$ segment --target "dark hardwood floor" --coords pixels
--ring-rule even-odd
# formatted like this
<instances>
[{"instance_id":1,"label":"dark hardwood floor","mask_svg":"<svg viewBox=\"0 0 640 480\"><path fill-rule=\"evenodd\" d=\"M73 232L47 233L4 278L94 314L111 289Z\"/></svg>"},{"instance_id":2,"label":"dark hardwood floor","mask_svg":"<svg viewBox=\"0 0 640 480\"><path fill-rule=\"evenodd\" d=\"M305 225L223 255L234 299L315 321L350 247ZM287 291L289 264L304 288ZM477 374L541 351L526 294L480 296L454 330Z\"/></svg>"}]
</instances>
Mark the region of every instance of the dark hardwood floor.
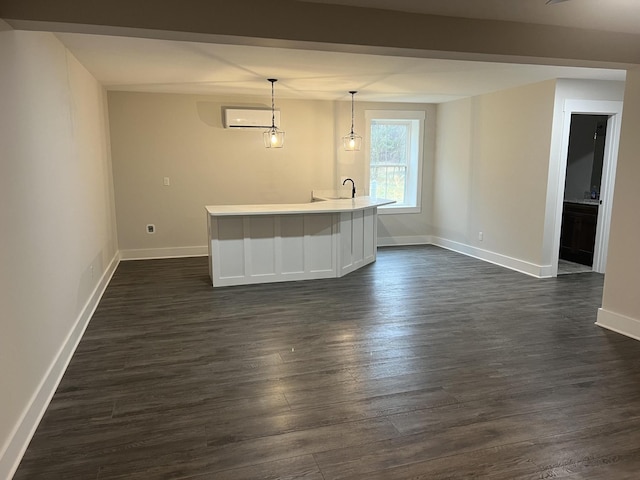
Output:
<instances>
[{"instance_id":1,"label":"dark hardwood floor","mask_svg":"<svg viewBox=\"0 0 640 480\"><path fill-rule=\"evenodd\" d=\"M377 263L339 279L212 289L209 283L206 257L121 263L91 322L14 479L182 479L251 480L255 479L376 480L466 478L513 479L638 479L640 470L640 343L593 325L602 295L603 276L591 272L540 280L431 246L380 249Z\"/></svg>"}]
</instances>

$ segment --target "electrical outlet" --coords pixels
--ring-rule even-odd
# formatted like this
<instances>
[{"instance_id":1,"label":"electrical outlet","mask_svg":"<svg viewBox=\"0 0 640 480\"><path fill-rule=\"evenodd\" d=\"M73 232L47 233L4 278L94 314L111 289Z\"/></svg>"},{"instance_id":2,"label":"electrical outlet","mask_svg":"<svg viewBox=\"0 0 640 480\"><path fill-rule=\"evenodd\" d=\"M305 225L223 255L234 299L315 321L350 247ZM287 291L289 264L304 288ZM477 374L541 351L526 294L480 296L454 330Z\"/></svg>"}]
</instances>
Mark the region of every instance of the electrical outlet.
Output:
<instances>
[{"instance_id":1,"label":"electrical outlet","mask_svg":"<svg viewBox=\"0 0 640 480\"><path fill-rule=\"evenodd\" d=\"M153 224L147 224L146 226L146 230L148 234L154 234L155 232L155 225Z\"/></svg>"},{"instance_id":2,"label":"electrical outlet","mask_svg":"<svg viewBox=\"0 0 640 480\"><path fill-rule=\"evenodd\" d=\"M163 180L163 185L166 186L170 186L170 178L168 177L164 177Z\"/></svg>"},{"instance_id":3,"label":"electrical outlet","mask_svg":"<svg viewBox=\"0 0 640 480\"><path fill-rule=\"evenodd\" d=\"M481 230L478 234L478 239L479 241L483 241L483 233Z\"/></svg>"}]
</instances>

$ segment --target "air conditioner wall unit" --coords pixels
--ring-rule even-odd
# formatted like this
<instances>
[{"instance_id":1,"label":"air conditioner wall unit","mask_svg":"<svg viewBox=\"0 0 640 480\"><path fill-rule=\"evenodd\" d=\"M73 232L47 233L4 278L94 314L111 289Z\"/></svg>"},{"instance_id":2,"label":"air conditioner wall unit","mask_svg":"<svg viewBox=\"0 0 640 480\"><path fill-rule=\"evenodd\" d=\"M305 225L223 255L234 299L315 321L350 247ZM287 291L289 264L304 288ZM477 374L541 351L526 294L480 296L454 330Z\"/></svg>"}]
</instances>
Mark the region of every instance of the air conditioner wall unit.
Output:
<instances>
[{"instance_id":1,"label":"air conditioner wall unit","mask_svg":"<svg viewBox=\"0 0 640 480\"><path fill-rule=\"evenodd\" d=\"M224 127L232 129L266 129L272 127L272 113L271 109L261 109L257 108L253 109L224 108ZM275 110L275 124L278 128L280 124L280 111Z\"/></svg>"}]
</instances>

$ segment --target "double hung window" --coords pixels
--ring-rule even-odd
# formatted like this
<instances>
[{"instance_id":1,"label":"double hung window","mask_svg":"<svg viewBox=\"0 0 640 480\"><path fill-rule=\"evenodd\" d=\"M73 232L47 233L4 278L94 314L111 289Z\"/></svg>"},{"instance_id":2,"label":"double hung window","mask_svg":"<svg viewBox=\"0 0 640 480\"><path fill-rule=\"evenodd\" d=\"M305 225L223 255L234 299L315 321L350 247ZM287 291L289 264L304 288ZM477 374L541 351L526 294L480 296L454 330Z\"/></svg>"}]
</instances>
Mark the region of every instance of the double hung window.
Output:
<instances>
[{"instance_id":1,"label":"double hung window","mask_svg":"<svg viewBox=\"0 0 640 480\"><path fill-rule=\"evenodd\" d=\"M395 204L379 208L379 213L416 213L420 211L422 164L422 147L425 113L421 111L365 111L368 132L366 153L368 162L369 194L375 197L396 200Z\"/></svg>"}]
</instances>

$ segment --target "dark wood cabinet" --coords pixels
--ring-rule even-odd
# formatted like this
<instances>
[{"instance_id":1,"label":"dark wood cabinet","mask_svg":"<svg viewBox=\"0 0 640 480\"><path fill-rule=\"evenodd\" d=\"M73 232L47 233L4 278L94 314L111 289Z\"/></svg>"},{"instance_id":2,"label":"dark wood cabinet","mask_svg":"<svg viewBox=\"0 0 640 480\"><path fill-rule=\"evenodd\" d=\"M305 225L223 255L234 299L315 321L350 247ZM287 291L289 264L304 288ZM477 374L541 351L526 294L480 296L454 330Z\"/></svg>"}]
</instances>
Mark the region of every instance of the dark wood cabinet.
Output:
<instances>
[{"instance_id":1,"label":"dark wood cabinet","mask_svg":"<svg viewBox=\"0 0 640 480\"><path fill-rule=\"evenodd\" d=\"M561 237L560 258L566 260L586 265L592 266L593 260L597 221L598 211L598 205L564 202Z\"/></svg>"}]
</instances>

